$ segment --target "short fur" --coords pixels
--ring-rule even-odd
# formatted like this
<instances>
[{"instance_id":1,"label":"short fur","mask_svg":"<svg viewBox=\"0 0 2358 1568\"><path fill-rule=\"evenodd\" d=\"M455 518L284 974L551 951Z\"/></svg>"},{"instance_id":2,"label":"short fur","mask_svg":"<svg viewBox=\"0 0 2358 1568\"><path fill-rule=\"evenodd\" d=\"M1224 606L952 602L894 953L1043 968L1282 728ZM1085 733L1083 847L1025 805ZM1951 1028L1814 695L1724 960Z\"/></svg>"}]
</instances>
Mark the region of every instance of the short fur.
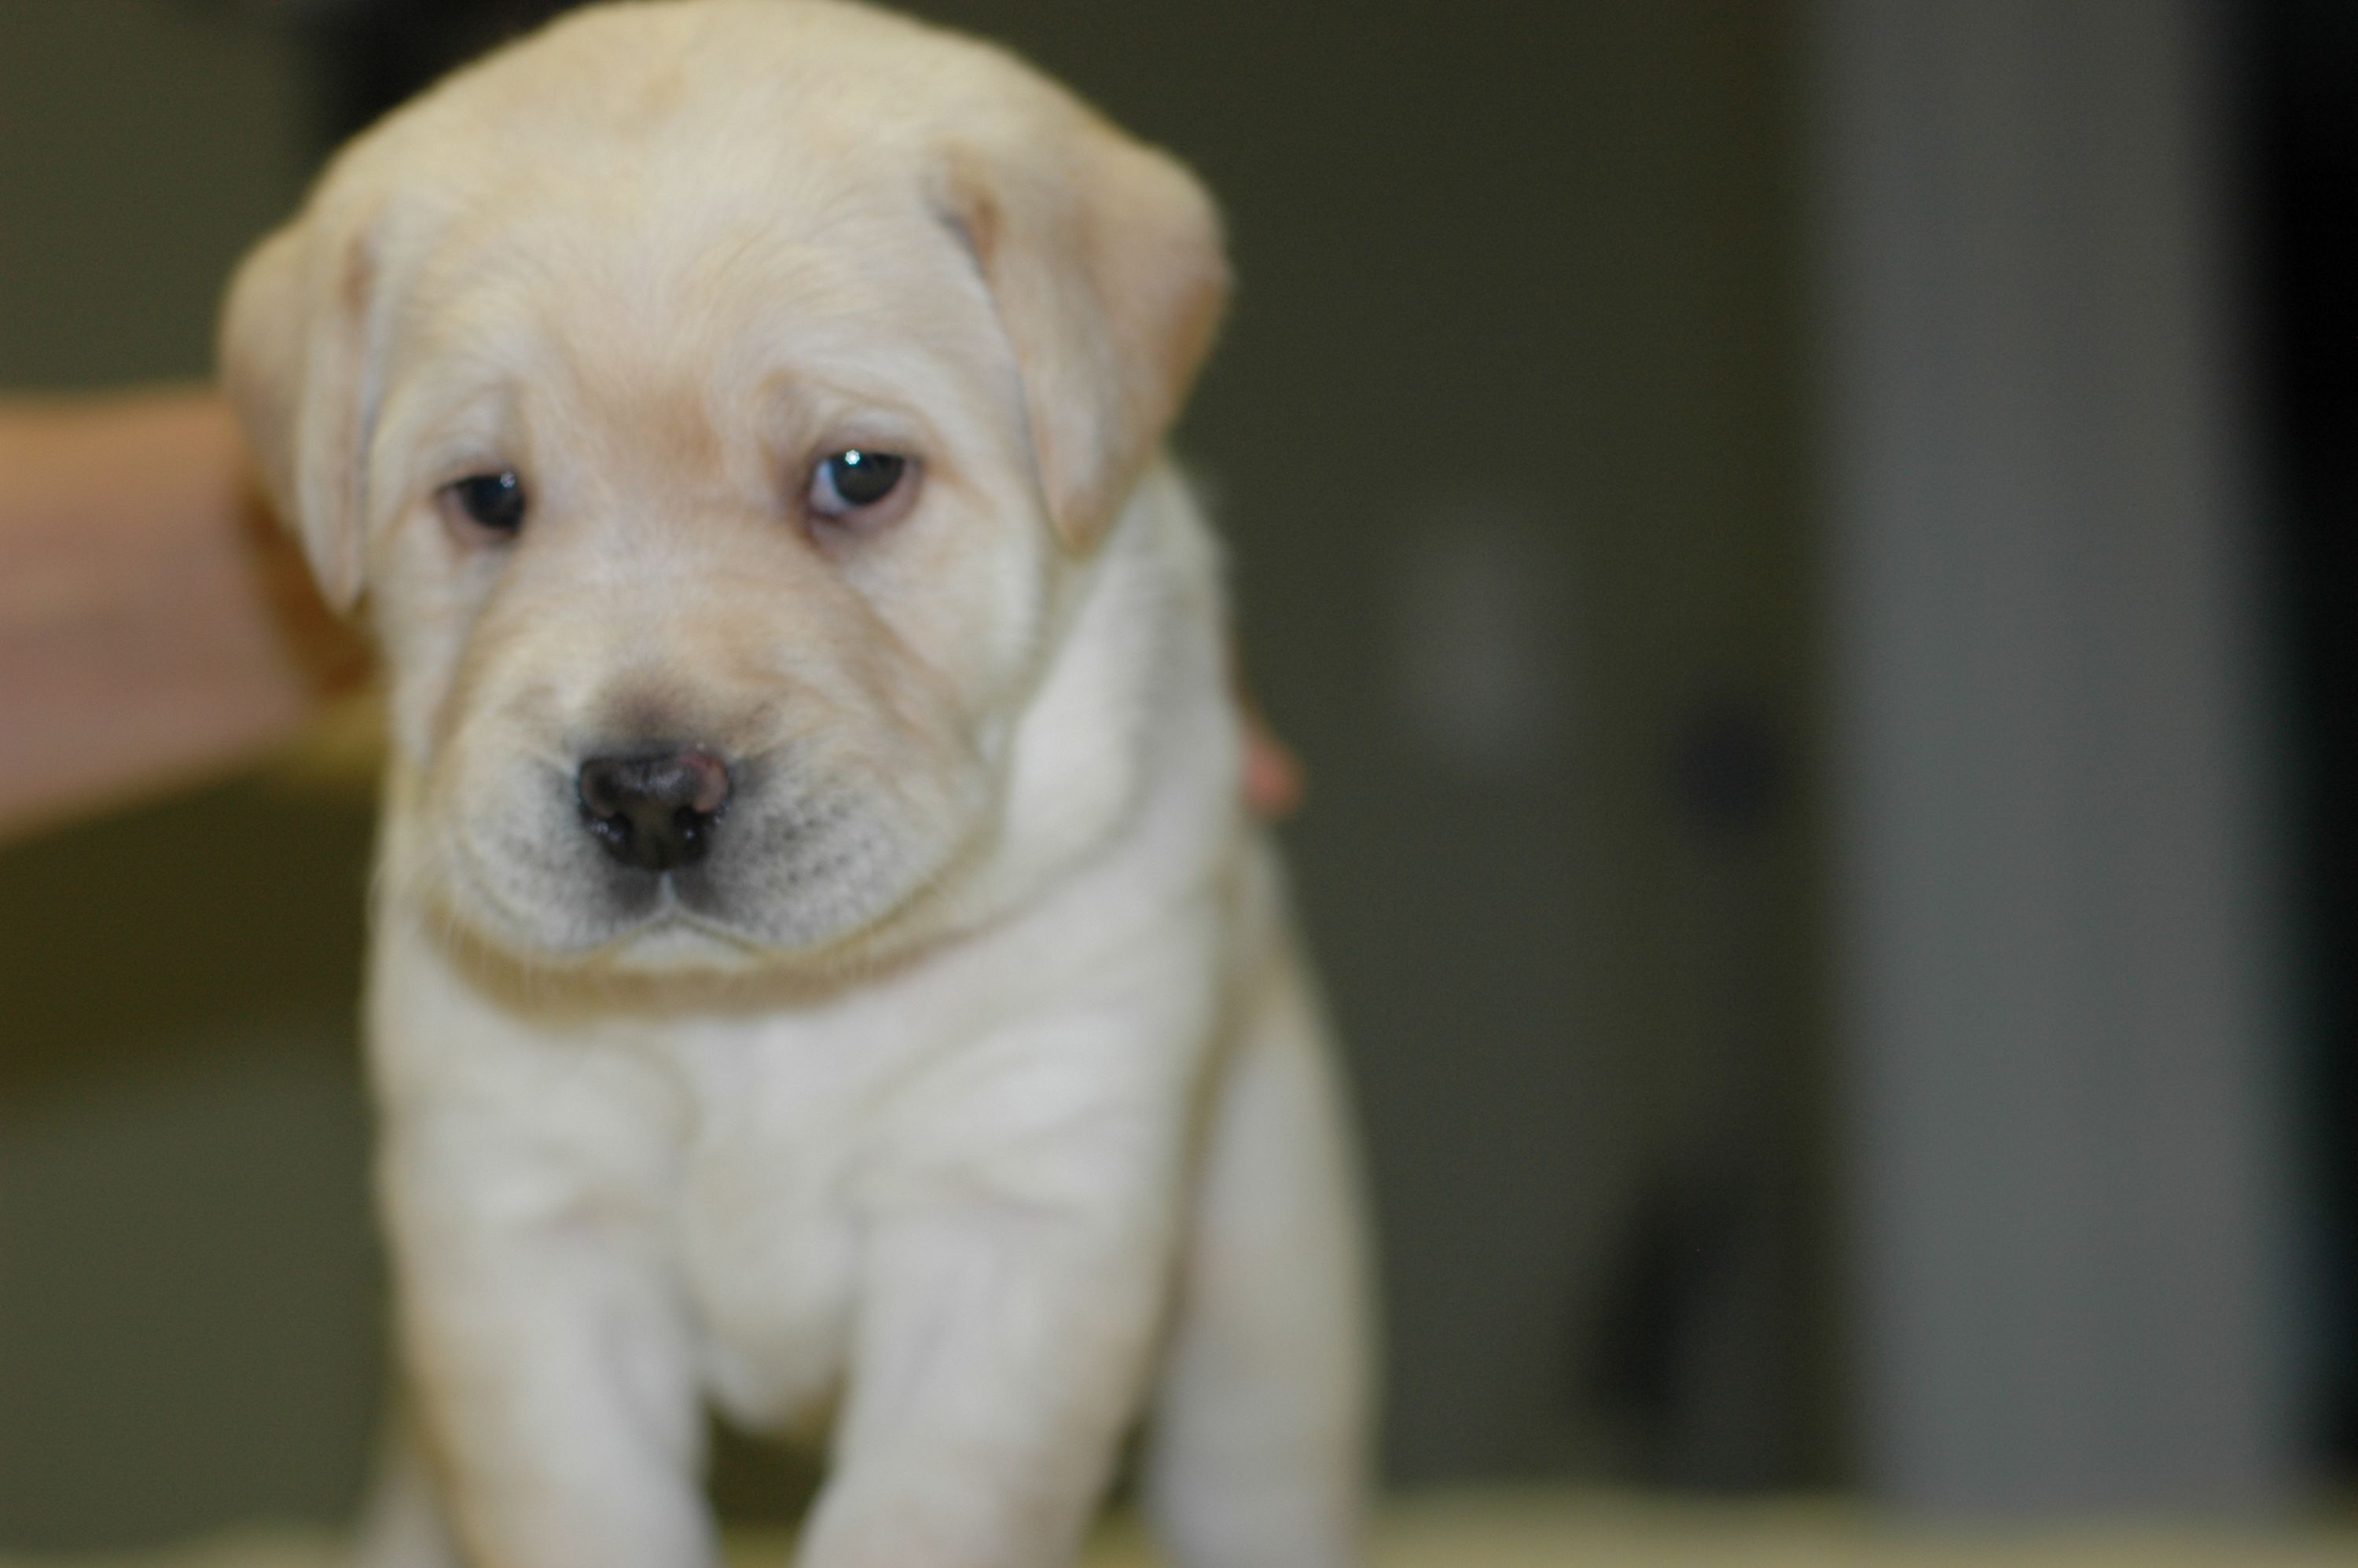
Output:
<instances>
[{"instance_id":1,"label":"short fur","mask_svg":"<svg viewBox=\"0 0 2358 1568\"><path fill-rule=\"evenodd\" d=\"M714 1554L698 1477L703 1399L752 1426L831 1434L830 1474L800 1551L807 1568L1040 1568L1072 1561L1127 1428L1152 1402L1148 1495L1187 1568L1338 1568L1359 1561L1368 1354L1359 1219L1332 1060L1265 838L1239 811L1239 725L1224 676L1217 548L1159 448L1213 334L1227 281L1215 211L1190 176L997 49L831 0L681 0L582 12L454 77L341 154L298 216L243 265L226 313L223 370L270 481L331 598L363 607L385 659L392 739L366 1015L413 1438L365 1544L377 1562L503 1568L687 1568ZM614 865L583 827L576 770L613 749L695 744L729 760L736 790L707 860L656 878ZM828 534L795 512L814 460L855 443L919 459L914 506L883 528ZM525 477L531 512L512 544L469 537L437 496L461 476L511 467Z\"/></svg>"}]
</instances>

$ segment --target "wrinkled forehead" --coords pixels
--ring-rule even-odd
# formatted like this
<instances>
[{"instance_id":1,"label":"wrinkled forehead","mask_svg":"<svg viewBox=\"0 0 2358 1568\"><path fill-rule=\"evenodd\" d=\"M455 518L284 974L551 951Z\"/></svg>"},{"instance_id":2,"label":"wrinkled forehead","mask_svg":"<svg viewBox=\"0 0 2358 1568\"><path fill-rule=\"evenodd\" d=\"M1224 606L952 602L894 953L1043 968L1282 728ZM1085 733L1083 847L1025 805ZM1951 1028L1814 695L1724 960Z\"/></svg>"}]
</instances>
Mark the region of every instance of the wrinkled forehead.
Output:
<instances>
[{"instance_id":1,"label":"wrinkled forehead","mask_svg":"<svg viewBox=\"0 0 2358 1568\"><path fill-rule=\"evenodd\" d=\"M1021 386L981 274L954 232L934 216L915 178L867 158L728 157L720 148L655 148L585 169L543 161L470 180L463 202L425 201L439 211L399 245L406 278L391 279L387 388L452 411L515 397L523 387L610 406L690 390L725 405L760 399L787 384L848 402L914 406L940 417L960 398L1003 432L1021 420Z\"/></svg>"}]
</instances>

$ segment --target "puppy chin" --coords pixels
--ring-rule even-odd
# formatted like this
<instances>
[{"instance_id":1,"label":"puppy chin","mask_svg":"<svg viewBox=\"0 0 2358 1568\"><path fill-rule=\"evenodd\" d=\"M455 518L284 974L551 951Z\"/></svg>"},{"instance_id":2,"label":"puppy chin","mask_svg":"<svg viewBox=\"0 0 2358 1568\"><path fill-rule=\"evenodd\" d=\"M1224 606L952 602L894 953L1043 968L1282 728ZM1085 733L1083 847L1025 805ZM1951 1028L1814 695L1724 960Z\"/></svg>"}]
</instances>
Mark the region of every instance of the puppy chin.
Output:
<instances>
[{"instance_id":1,"label":"puppy chin","mask_svg":"<svg viewBox=\"0 0 2358 1568\"><path fill-rule=\"evenodd\" d=\"M782 955L734 933L689 918L675 911L645 920L610 942L572 960L584 968L620 976L735 976L765 971L780 967Z\"/></svg>"}]
</instances>

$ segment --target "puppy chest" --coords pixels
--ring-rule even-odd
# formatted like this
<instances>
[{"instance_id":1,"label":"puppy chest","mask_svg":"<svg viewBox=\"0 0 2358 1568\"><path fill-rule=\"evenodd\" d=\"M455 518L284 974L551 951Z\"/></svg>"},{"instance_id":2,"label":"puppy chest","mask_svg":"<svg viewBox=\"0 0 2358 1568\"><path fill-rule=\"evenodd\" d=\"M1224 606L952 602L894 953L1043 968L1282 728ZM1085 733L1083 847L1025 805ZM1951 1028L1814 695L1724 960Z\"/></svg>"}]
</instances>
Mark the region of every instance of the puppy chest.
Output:
<instances>
[{"instance_id":1,"label":"puppy chest","mask_svg":"<svg viewBox=\"0 0 2358 1568\"><path fill-rule=\"evenodd\" d=\"M849 1336L854 1269L853 1235L839 1188L840 1162L823 1148L794 1148L795 1139L751 1125L720 1127L692 1150L680 1191L678 1253L685 1289L703 1335L702 1367L711 1398L734 1420L757 1429L806 1425L828 1401L841 1374Z\"/></svg>"}]
</instances>

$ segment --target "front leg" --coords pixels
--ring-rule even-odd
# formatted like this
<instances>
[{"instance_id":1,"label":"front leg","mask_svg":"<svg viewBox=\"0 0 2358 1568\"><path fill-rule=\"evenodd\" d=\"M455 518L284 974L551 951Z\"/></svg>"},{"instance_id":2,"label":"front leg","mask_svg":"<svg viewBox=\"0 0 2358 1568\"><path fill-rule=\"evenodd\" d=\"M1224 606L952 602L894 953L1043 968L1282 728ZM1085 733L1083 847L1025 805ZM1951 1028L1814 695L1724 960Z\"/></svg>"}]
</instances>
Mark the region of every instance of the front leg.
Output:
<instances>
[{"instance_id":1,"label":"front leg","mask_svg":"<svg viewBox=\"0 0 2358 1568\"><path fill-rule=\"evenodd\" d=\"M1357 1568L1368 1560L1363 1538L1374 1410L1375 1321L1357 1162L1333 1044L1290 932L1282 934L1240 1000L1235 1036L1219 1066L1144 1475L1146 1501L1172 1561L1182 1568Z\"/></svg>"},{"instance_id":2,"label":"front leg","mask_svg":"<svg viewBox=\"0 0 2358 1568\"><path fill-rule=\"evenodd\" d=\"M456 1536L473 1568L696 1568L715 1559L712 1530L699 1485L701 1427L686 1316L644 1225L545 1152L499 1142L497 1133L448 1118L393 1129L381 1173L394 1242L399 1330L417 1422Z\"/></svg>"},{"instance_id":3,"label":"front leg","mask_svg":"<svg viewBox=\"0 0 2358 1568\"><path fill-rule=\"evenodd\" d=\"M1059 1568L1075 1561L1148 1379L1171 1273L1184 1096L1171 1083L1105 1096L1082 1082L1088 1071L1046 1055L988 1080L979 1073L938 1096L945 1116L903 1126L903 1147L950 1151L896 1169L869 1190L848 1401L837 1431L830 1480L816 1509L799 1562L803 1568Z\"/></svg>"},{"instance_id":4,"label":"front leg","mask_svg":"<svg viewBox=\"0 0 2358 1568\"><path fill-rule=\"evenodd\" d=\"M1056 1218L979 1213L898 1224L877 1236L854 1360L852 1397L833 1453L834 1474L817 1509L799 1563L806 1568L1057 1568L1074 1562L1145 1379L1163 1269L1134 1244L1115 1247L1089 1240Z\"/></svg>"}]
</instances>

